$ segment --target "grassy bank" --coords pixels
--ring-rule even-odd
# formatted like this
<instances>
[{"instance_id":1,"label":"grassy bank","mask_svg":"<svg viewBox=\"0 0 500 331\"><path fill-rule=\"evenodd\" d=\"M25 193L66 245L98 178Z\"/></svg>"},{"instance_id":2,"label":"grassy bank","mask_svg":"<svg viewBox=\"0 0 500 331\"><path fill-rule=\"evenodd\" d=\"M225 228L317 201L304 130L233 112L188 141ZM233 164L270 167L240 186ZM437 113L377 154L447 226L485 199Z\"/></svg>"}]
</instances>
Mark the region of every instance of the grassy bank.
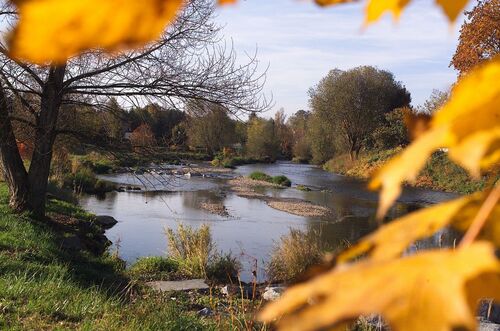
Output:
<instances>
[{"instance_id":1,"label":"grassy bank","mask_svg":"<svg viewBox=\"0 0 500 331\"><path fill-rule=\"evenodd\" d=\"M235 329L246 321L229 312L225 315L206 317L197 316L200 305L216 304L219 300L208 295L201 295L193 298L181 293L175 295L176 301L171 299L172 294L161 294L150 292L142 286L140 281L132 281L122 261L111 254L91 251L92 244L98 245L102 230L93 224L91 215L73 205L53 200L49 204L49 220L43 223L35 221L28 214L21 215L13 214L8 207L8 193L4 184L0 183L0 329L15 329L60 330L71 329L94 330L206 330ZM65 247L69 239L77 237L82 247L76 249Z\"/></svg>"},{"instance_id":2,"label":"grassy bank","mask_svg":"<svg viewBox=\"0 0 500 331\"><path fill-rule=\"evenodd\" d=\"M485 177L479 180L474 180L468 175L466 171L448 159L446 153L442 152L436 152L429 160L420 175L412 186L427 188L451 192L464 193L470 193L475 191L484 187L489 178ZM401 148L387 150L366 152L361 154L357 160L351 161L348 155L341 155L332 159L324 164L324 169L332 172L363 179L367 178L387 161L401 151Z\"/></svg>"}]
</instances>

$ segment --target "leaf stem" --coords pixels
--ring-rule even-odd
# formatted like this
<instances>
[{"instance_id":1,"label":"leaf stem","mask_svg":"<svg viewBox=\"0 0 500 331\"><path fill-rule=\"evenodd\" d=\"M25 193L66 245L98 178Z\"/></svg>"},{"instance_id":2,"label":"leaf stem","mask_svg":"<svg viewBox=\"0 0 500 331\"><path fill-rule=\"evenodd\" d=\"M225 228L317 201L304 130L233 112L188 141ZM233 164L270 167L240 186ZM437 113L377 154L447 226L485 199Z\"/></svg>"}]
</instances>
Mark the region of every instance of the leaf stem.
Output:
<instances>
[{"instance_id":1,"label":"leaf stem","mask_svg":"<svg viewBox=\"0 0 500 331\"><path fill-rule=\"evenodd\" d=\"M473 242L480 232L497 203L500 198L500 185L496 185L491 191L479 210L471 224L471 225L465 234L459 245L459 248L468 246Z\"/></svg>"}]
</instances>

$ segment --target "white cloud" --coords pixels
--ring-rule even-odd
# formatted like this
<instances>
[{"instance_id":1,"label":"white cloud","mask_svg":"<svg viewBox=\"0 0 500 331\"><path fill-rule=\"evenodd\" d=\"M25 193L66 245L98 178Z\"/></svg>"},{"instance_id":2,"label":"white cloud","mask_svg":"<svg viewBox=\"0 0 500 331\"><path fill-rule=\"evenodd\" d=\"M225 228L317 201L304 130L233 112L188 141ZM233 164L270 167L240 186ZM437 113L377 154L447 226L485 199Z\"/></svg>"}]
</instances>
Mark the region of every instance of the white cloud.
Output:
<instances>
[{"instance_id":1,"label":"white cloud","mask_svg":"<svg viewBox=\"0 0 500 331\"><path fill-rule=\"evenodd\" d=\"M258 57L264 67L269 63L266 91L272 92L276 104L274 111L284 106L289 115L299 109L307 108L307 90L314 85L332 68L346 69L361 65L373 65L392 71L398 80L402 81L411 92L415 104L422 103L434 88L445 88L453 82L456 75L448 65L456 46L461 20L453 26L449 24L438 8L432 5L433 1L414 1L403 14L399 23L393 23L389 16L362 31L363 15L363 4L345 5L327 8L319 8L313 4L288 0L241 0L235 8L229 6L220 9L218 21L226 26L225 34L233 40L236 50L240 53L246 52L251 53L258 47Z\"/></svg>"}]
</instances>

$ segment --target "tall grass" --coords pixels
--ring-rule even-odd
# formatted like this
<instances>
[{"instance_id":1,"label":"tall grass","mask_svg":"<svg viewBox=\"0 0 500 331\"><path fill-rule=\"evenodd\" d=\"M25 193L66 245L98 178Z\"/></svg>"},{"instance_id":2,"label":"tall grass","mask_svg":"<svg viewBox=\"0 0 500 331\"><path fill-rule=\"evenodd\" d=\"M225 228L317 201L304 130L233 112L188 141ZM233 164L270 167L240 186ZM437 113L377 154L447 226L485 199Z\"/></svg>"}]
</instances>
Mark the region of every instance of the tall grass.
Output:
<instances>
[{"instance_id":1,"label":"tall grass","mask_svg":"<svg viewBox=\"0 0 500 331\"><path fill-rule=\"evenodd\" d=\"M175 231L171 228L166 228L166 233L168 241L169 257L178 264L178 270L184 277L201 278L207 278L215 281L219 281L223 282L229 280L236 279L241 267L240 262L229 253L225 254L216 251L216 247L212 239L210 228L208 225L204 224L197 229L185 225L180 223Z\"/></svg>"},{"instance_id":2,"label":"tall grass","mask_svg":"<svg viewBox=\"0 0 500 331\"><path fill-rule=\"evenodd\" d=\"M168 241L169 256L179 263L179 270L188 276L197 277L206 277L206 271L210 258L214 253L214 247L209 226L205 224L201 225L197 230L189 226L185 226L182 223L178 225L177 232L170 228L165 229Z\"/></svg>"},{"instance_id":3,"label":"tall grass","mask_svg":"<svg viewBox=\"0 0 500 331\"><path fill-rule=\"evenodd\" d=\"M322 243L319 232L314 230L303 231L296 229L291 229L287 235L281 237L279 242L275 244L267 268L267 274L271 282L291 282L295 280L310 267L321 262L324 254L329 248Z\"/></svg>"}]
</instances>

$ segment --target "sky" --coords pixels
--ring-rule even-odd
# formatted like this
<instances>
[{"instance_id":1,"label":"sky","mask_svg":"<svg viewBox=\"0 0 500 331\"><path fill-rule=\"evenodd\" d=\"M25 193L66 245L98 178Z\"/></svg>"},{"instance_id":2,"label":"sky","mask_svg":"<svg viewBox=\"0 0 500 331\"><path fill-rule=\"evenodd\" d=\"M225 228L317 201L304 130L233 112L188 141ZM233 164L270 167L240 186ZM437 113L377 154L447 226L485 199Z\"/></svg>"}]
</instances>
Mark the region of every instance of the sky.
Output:
<instances>
[{"instance_id":1,"label":"sky","mask_svg":"<svg viewBox=\"0 0 500 331\"><path fill-rule=\"evenodd\" d=\"M321 8L310 2L293 0L240 0L237 5L218 8L217 22L225 26L224 33L228 41L233 43L240 61L246 62L248 54L254 54L256 50L261 69L265 70L269 66L265 91L266 95L272 95L274 106L266 116L271 116L278 110L283 107L288 115L300 109L308 109L308 89L313 86L332 69L337 68L345 70L361 65L370 65L393 72L397 80L402 82L411 93L413 106L422 104L434 89L446 89L456 80L456 72L448 66L458 41L459 29L464 19L462 15L454 24L450 24L441 11L431 0L414 0L403 13L399 22L394 22L389 14L381 20L363 30L364 10L364 3L350 4Z\"/></svg>"}]
</instances>

